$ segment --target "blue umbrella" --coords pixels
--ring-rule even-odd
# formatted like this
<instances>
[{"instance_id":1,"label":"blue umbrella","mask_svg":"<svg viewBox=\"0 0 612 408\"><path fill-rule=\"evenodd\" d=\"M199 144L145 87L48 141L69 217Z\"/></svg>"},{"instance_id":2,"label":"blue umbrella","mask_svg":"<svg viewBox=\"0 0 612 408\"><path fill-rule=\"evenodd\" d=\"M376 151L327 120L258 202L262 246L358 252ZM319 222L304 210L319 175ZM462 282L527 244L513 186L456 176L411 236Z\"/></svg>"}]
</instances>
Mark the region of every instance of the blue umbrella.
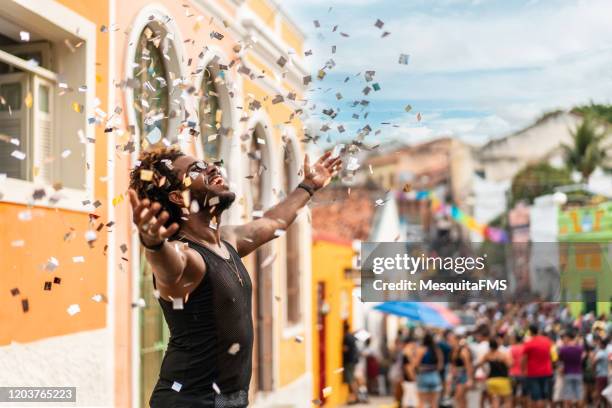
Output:
<instances>
[{"instance_id":1,"label":"blue umbrella","mask_svg":"<svg viewBox=\"0 0 612 408\"><path fill-rule=\"evenodd\" d=\"M375 309L385 313L401 316L425 325L446 328L453 327L459 323L458 317L449 309L440 305L424 302L385 302L375 306Z\"/></svg>"}]
</instances>

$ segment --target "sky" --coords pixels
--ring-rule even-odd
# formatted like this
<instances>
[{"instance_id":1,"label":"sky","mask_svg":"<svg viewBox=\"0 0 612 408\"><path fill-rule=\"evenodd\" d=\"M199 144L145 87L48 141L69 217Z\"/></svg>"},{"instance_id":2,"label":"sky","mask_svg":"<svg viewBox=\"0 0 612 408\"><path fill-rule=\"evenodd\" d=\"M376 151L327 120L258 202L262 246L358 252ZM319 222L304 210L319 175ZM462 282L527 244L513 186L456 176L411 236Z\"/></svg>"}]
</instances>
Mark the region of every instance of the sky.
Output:
<instances>
[{"instance_id":1,"label":"sky","mask_svg":"<svg viewBox=\"0 0 612 408\"><path fill-rule=\"evenodd\" d=\"M358 130L367 124L374 130L365 140L370 145L387 142L412 143L441 136L453 136L476 145L524 128L546 112L582 104L612 102L612 0L278 0L281 5L307 36L305 50L312 49L312 55L304 57L314 77L308 93L310 118L318 125L327 124L332 128L325 137L334 142L355 137ZM316 74L332 58L334 65L322 80L316 80ZM327 107L341 112L333 121L320 112ZM381 89L364 95L361 90L377 82ZM369 107L352 107L353 100L370 100ZM409 65L398 64L400 54L409 54ZM368 70L376 71L373 80L367 83L363 74ZM378 18L385 24L380 30L374 25ZM341 134L336 129L341 124L348 130ZM384 31L391 33L382 39ZM406 113L407 104L413 108Z\"/></svg>"}]
</instances>

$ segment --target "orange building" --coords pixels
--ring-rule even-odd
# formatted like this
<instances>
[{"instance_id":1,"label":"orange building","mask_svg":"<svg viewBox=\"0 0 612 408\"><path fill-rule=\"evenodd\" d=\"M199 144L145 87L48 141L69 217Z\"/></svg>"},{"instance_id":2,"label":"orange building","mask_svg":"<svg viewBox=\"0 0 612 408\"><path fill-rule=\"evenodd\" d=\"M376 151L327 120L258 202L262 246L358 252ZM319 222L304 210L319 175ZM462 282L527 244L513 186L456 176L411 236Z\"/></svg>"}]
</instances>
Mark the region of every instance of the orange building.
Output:
<instances>
[{"instance_id":1,"label":"orange building","mask_svg":"<svg viewBox=\"0 0 612 408\"><path fill-rule=\"evenodd\" d=\"M2 385L76 385L79 404L118 407L146 407L152 386L156 381L168 334L151 287L151 277L132 227L126 193L129 172L142 148L154 143L177 144L186 152L208 160L223 160L227 176L239 199L224 221L237 224L252 219L254 212L270 207L298 183L303 154L301 113L304 91L303 34L274 0L133 0L128 2L113 0L5 0L0 21L0 265L5 272L0 278L0 357L12 370L0 374ZM310 348L310 229L306 210L284 235L245 260L255 283L254 293L256 342L251 402L262 407L272 402L309 405L312 386Z\"/></svg>"}]
</instances>

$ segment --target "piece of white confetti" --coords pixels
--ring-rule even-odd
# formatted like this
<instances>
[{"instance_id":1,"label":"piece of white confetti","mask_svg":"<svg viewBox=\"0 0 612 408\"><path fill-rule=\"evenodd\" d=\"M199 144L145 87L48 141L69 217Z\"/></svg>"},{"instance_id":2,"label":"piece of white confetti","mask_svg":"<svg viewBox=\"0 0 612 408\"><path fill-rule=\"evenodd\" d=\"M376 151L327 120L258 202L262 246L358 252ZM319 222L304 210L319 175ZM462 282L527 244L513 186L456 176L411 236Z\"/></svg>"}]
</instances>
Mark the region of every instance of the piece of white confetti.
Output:
<instances>
[{"instance_id":1,"label":"piece of white confetti","mask_svg":"<svg viewBox=\"0 0 612 408\"><path fill-rule=\"evenodd\" d=\"M85 260L83 256L76 256L72 258L73 262L76 263L83 263Z\"/></svg>"},{"instance_id":2,"label":"piece of white confetti","mask_svg":"<svg viewBox=\"0 0 612 408\"><path fill-rule=\"evenodd\" d=\"M103 298L103 295L99 294L94 294L91 299L95 302L99 303L102 302Z\"/></svg>"},{"instance_id":3,"label":"piece of white confetti","mask_svg":"<svg viewBox=\"0 0 612 408\"><path fill-rule=\"evenodd\" d=\"M11 154L11 156L19 160L23 160L26 158L26 154L25 153L18 150L14 150Z\"/></svg>"},{"instance_id":4,"label":"piece of white confetti","mask_svg":"<svg viewBox=\"0 0 612 408\"><path fill-rule=\"evenodd\" d=\"M132 306L135 307L143 308L146 307L146 302L144 298L138 298L136 302L132 303Z\"/></svg>"},{"instance_id":5,"label":"piece of white confetti","mask_svg":"<svg viewBox=\"0 0 612 408\"><path fill-rule=\"evenodd\" d=\"M179 297L180 298L172 298L173 308L173 309L178 310L183 310L184 308L183 299Z\"/></svg>"},{"instance_id":6,"label":"piece of white confetti","mask_svg":"<svg viewBox=\"0 0 612 408\"><path fill-rule=\"evenodd\" d=\"M216 196L211 198L208 201L208 205L210 206L214 206L220 203L219 198L219 197Z\"/></svg>"},{"instance_id":7,"label":"piece of white confetti","mask_svg":"<svg viewBox=\"0 0 612 408\"><path fill-rule=\"evenodd\" d=\"M298 343L302 343L304 341L304 337L299 335L296 335L295 337L295 341Z\"/></svg>"},{"instance_id":8,"label":"piece of white confetti","mask_svg":"<svg viewBox=\"0 0 612 408\"><path fill-rule=\"evenodd\" d=\"M59 265L59 261L54 257L50 257L45 266L45 269L50 272L53 272Z\"/></svg>"},{"instance_id":9,"label":"piece of white confetti","mask_svg":"<svg viewBox=\"0 0 612 408\"><path fill-rule=\"evenodd\" d=\"M30 210L23 210L25 211L20 211L18 214L18 219L21 221L28 221L32 219L32 214Z\"/></svg>"},{"instance_id":10,"label":"piece of white confetti","mask_svg":"<svg viewBox=\"0 0 612 408\"><path fill-rule=\"evenodd\" d=\"M331 395L332 391L332 387L331 386L327 386L329 387L326 387L322 390L323 396L324 397L326 398Z\"/></svg>"},{"instance_id":11,"label":"piece of white confetti","mask_svg":"<svg viewBox=\"0 0 612 408\"><path fill-rule=\"evenodd\" d=\"M74 316L76 314L80 312L80 306L77 304L71 304L67 309L67 311L70 316Z\"/></svg>"},{"instance_id":12,"label":"piece of white confetti","mask_svg":"<svg viewBox=\"0 0 612 408\"><path fill-rule=\"evenodd\" d=\"M66 158L70 156L71 152L68 148L67 150L65 150L61 153L61 157L65 159Z\"/></svg>"},{"instance_id":13,"label":"piece of white confetti","mask_svg":"<svg viewBox=\"0 0 612 408\"><path fill-rule=\"evenodd\" d=\"M213 382L212 387L214 391L218 394L222 393L221 392L219 388L216 383Z\"/></svg>"},{"instance_id":14,"label":"piece of white confetti","mask_svg":"<svg viewBox=\"0 0 612 408\"><path fill-rule=\"evenodd\" d=\"M278 237L279 237L285 234L287 232L283 229L276 229L274 233L275 236Z\"/></svg>"},{"instance_id":15,"label":"piece of white confetti","mask_svg":"<svg viewBox=\"0 0 612 408\"><path fill-rule=\"evenodd\" d=\"M177 392L181 392L180 391L182 387L182 384L176 381L174 381L171 388L173 388L171 389Z\"/></svg>"},{"instance_id":16,"label":"piece of white confetti","mask_svg":"<svg viewBox=\"0 0 612 408\"><path fill-rule=\"evenodd\" d=\"M228 353L232 355L234 355L238 353L240 349L240 344L238 343L233 343L228 350Z\"/></svg>"},{"instance_id":17,"label":"piece of white confetti","mask_svg":"<svg viewBox=\"0 0 612 408\"><path fill-rule=\"evenodd\" d=\"M15 240L11 242L11 246L14 247L23 247L25 245L25 241L23 240Z\"/></svg>"},{"instance_id":18,"label":"piece of white confetti","mask_svg":"<svg viewBox=\"0 0 612 408\"><path fill-rule=\"evenodd\" d=\"M20 31L20 37L21 41L25 42L29 42L30 40L30 33L26 31Z\"/></svg>"}]
</instances>

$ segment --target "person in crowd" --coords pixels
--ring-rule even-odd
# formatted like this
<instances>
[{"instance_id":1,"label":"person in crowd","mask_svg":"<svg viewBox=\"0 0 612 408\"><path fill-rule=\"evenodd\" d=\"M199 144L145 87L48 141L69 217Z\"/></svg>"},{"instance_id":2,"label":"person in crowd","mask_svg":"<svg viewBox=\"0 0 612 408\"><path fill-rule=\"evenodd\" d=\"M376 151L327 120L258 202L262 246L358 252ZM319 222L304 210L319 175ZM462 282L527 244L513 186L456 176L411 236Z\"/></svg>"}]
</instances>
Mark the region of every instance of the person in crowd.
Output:
<instances>
[{"instance_id":1,"label":"person in crowd","mask_svg":"<svg viewBox=\"0 0 612 408\"><path fill-rule=\"evenodd\" d=\"M417 353L415 360L419 403L418 408L428 406L431 408L437 408L442 388L442 381L440 375L444 362L443 354L439 347L434 340L433 336L430 332L426 332L423 338L421 346L417 348Z\"/></svg>"},{"instance_id":2,"label":"person in crowd","mask_svg":"<svg viewBox=\"0 0 612 408\"><path fill-rule=\"evenodd\" d=\"M478 327L474 336L475 343L472 347L472 354L475 362L480 361L489 351L489 341L490 329L485 324ZM475 369L474 377L476 390L480 395L479 404L480 408L485 408L489 398L486 385L487 374L483 367L479 367Z\"/></svg>"},{"instance_id":3,"label":"person in crowd","mask_svg":"<svg viewBox=\"0 0 612 408\"><path fill-rule=\"evenodd\" d=\"M378 377L380 369L379 359L376 351L371 342L371 338L367 338L365 342L365 348L364 353L365 361L366 381L367 391L368 395L379 395L378 382Z\"/></svg>"},{"instance_id":4,"label":"person in crowd","mask_svg":"<svg viewBox=\"0 0 612 408\"><path fill-rule=\"evenodd\" d=\"M582 363L582 359L584 355L584 347L576 341L576 335L572 332L567 332L562 337L563 346L559 349L559 361L562 366L562 395L563 407L568 408L573 405L579 408L582 407L584 399Z\"/></svg>"},{"instance_id":5,"label":"person in crowd","mask_svg":"<svg viewBox=\"0 0 612 408\"><path fill-rule=\"evenodd\" d=\"M512 390L509 374L509 368L512 364L510 355L506 352L501 350L499 342L495 339L489 340L489 350L476 365L476 368L479 368L486 364L489 368L488 377L486 381L487 392L490 399L492 408L498 408L505 405L509 402Z\"/></svg>"},{"instance_id":6,"label":"person in crowd","mask_svg":"<svg viewBox=\"0 0 612 408\"><path fill-rule=\"evenodd\" d=\"M402 389L401 408L416 408L419 404L418 393L416 379L416 368L415 364L416 358L417 344L411 336L407 336L404 340L402 356L402 374L403 378L402 385Z\"/></svg>"},{"instance_id":7,"label":"person in crowd","mask_svg":"<svg viewBox=\"0 0 612 408\"><path fill-rule=\"evenodd\" d=\"M448 342L448 335L453 332L450 330L445 330L442 334L441 339L437 343L442 353L443 357L443 366L439 373L442 381L442 387L441 396L440 407L443 408L447 406L451 403L450 398L450 391L451 391L447 385L448 383L448 368L450 363L450 359L451 347Z\"/></svg>"},{"instance_id":8,"label":"person in crowd","mask_svg":"<svg viewBox=\"0 0 612 408\"><path fill-rule=\"evenodd\" d=\"M531 338L524 343L523 365L526 375L526 384L529 391L530 405L534 408L544 408L547 401L550 401L552 394L552 380L553 372L551 352L553 344L548 337L539 334L539 328L537 324L532 324L529 328Z\"/></svg>"},{"instance_id":9,"label":"person in crowd","mask_svg":"<svg viewBox=\"0 0 612 408\"><path fill-rule=\"evenodd\" d=\"M348 384L349 390L349 395L348 404L354 404L358 403L358 385L355 376L355 368L359 358L359 352L357 344L357 340L354 335L350 331L350 326L348 322L344 320L343 327L343 377L344 383Z\"/></svg>"},{"instance_id":10,"label":"person in crowd","mask_svg":"<svg viewBox=\"0 0 612 408\"><path fill-rule=\"evenodd\" d=\"M595 351L593 347L585 337L584 344L585 350L585 354L582 361L583 373L583 380L585 397L584 400L586 405L590 406L596 398L595 397L595 387L596 379L595 372L594 357Z\"/></svg>"},{"instance_id":11,"label":"person in crowd","mask_svg":"<svg viewBox=\"0 0 612 408\"><path fill-rule=\"evenodd\" d=\"M512 365L509 371L512 388L512 396L511 405L514 407L525 406L526 401L525 378L525 374L522 366L522 362L524 351L524 346L522 343L523 337L519 334L515 332L510 335L510 349L509 349Z\"/></svg>"},{"instance_id":12,"label":"person in crowd","mask_svg":"<svg viewBox=\"0 0 612 408\"><path fill-rule=\"evenodd\" d=\"M474 373L471 352L464 339L451 332L447 337L451 349L450 358L450 366L451 388L454 389L454 406L458 408L467 408L467 390L472 387L473 383L472 381Z\"/></svg>"},{"instance_id":13,"label":"person in crowd","mask_svg":"<svg viewBox=\"0 0 612 408\"><path fill-rule=\"evenodd\" d=\"M608 384L609 368L609 356L606 339L599 337L595 338L595 350L593 356L593 360L595 371L595 405L597 408L602 407L610 407L605 397L602 397L602 393Z\"/></svg>"}]
</instances>

